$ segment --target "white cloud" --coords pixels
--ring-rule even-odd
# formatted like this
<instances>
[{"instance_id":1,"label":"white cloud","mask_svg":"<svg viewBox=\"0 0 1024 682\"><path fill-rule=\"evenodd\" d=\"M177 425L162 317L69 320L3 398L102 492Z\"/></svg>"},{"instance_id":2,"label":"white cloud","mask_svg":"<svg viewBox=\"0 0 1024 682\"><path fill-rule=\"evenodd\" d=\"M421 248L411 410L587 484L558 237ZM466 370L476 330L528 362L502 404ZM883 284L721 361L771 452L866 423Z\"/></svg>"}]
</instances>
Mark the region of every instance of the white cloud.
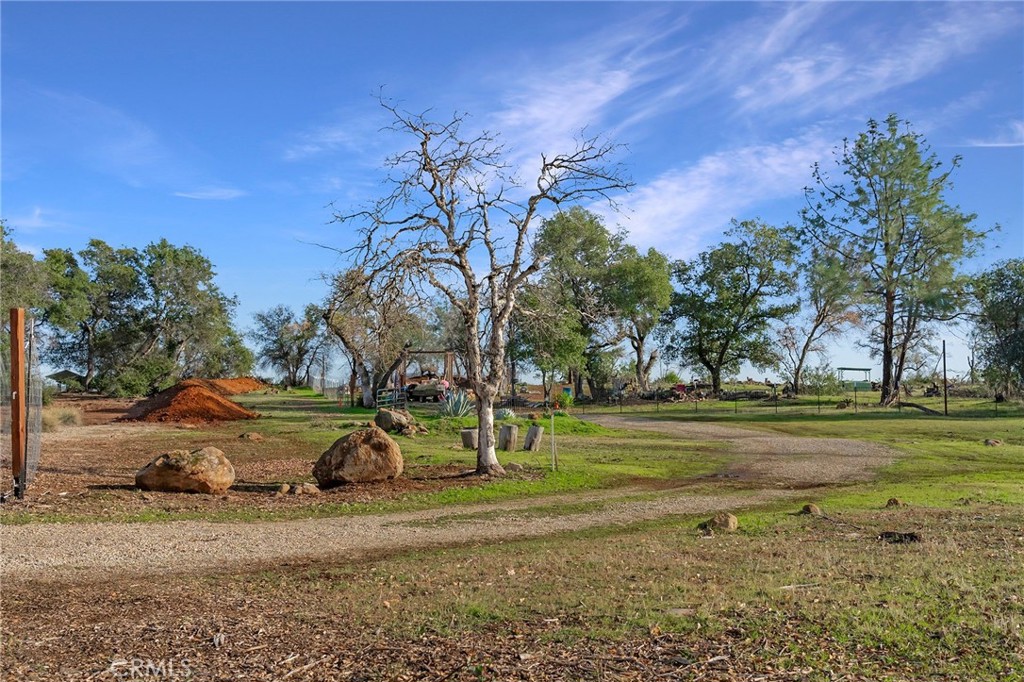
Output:
<instances>
[{"instance_id":1,"label":"white cloud","mask_svg":"<svg viewBox=\"0 0 1024 682\"><path fill-rule=\"evenodd\" d=\"M843 44L828 39L823 32L810 33L777 59L766 62L735 88L734 96L743 111L753 112L791 105L801 114L846 111L851 105L939 73L953 61L981 49L995 39L1011 31L1019 30L1021 15L1016 7L973 3L961 5L946 4L940 16L932 18L929 12L922 12L920 20L907 23L903 31L894 31L884 26L864 24L842 32Z\"/></svg>"},{"instance_id":2,"label":"white cloud","mask_svg":"<svg viewBox=\"0 0 1024 682\"><path fill-rule=\"evenodd\" d=\"M59 212L38 206L34 206L28 213L7 215L6 223L17 232L30 233L52 230L59 231L67 229L71 226Z\"/></svg>"},{"instance_id":3,"label":"white cloud","mask_svg":"<svg viewBox=\"0 0 1024 682\"><path fill-rule=\"evenodd\" d=\"M626 24L579 39L553 52L544 52L525 64L518 64L499 75L502 85L501 106L486 118L487 127L500 131L503 139L514 152L513 165L532 168L541 155L567 152L575 147L576 139L582 131L609 130L614 134L650 118L671 105L671 74L681 67L677 60L680 48L665 46L666 39L678 33L686 24L685 16L668 22L661 13L646 15Z\"/></svg>"},{"instance_id":4,"label":"white cloud","mask_svg":"<svg viewBox=\"0 0 1024 682\"><path fill-rule=\"evenodd\" d=\"M235 188L225 187L207 186L192 191L178 192L174 192L174 196L191 199L200 200L230 200L245 196L247 192Z\"/></svg>"},{"instance_id":5,"label":"white cloud","mask_svg":"<svg viewBox=\"0 0 1024 682\"><path fill-rule=\"evenodd\" d=\"M692 257L705 243L708 237L722 233L732 218L743 219L756 217L742 214L745 210L763 201L798 196L809 182L811 165L827 158L834 138L816 130L778 143L746 146L706 155L692 165L667 171L636 189L620 201L623 214L613 214L598 205L591 209L603 215L608 223L618 221L630 231L630 242L644 248L652 246L676 258Z\"/></svg>"},{"instance_id":6,"label":"white cloud","mask_svg":"<svg viewBox=\"0 0 1024 682\"><path fill-rule=\"evenodd\" d=\"M968 141L966 146L977 147L1024 147L1024 120L1015 120L1004 126L1002 130L993 137L986 139L975 139Z\"/></svg>"}]
</instances>

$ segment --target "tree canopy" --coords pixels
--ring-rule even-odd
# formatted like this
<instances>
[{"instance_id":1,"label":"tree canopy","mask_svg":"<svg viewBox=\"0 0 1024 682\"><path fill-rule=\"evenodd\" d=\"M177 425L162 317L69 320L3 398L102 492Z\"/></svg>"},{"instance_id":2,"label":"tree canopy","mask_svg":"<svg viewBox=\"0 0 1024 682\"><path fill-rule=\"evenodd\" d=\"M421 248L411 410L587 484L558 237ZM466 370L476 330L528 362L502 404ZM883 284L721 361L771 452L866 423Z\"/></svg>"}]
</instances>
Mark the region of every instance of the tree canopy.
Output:
<instances>
[{"instance_id":1,"label":"tree canopy","mask_svg":"<svg viewBox=\"0 0 1024 682\"><path fill-rule=\"evenodd\" d=\"M727 234L731 239L689 261L676 264L674 275L679 287L673 295L668 318L677 324L669 336L669 352L685 365L702 367L709 373L714 393L720 390L724 372L737 370L743 360L762 368L777 364L778 356L768 330L774 321L784 319L796 311L797 305L790 300L796 288L796 278L792 271L796 249L780 230L755 219L734 224Z\"/></svg>"}]
</instances>

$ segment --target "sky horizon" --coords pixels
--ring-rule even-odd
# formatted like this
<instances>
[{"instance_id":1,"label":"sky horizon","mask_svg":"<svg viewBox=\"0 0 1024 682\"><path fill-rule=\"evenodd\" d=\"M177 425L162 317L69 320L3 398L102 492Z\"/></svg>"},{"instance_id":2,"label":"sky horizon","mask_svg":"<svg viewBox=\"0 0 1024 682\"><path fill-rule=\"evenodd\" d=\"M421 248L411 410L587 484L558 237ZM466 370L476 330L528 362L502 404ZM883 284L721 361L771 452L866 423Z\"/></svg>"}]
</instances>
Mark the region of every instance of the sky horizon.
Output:
<instances>
[{"instance_id":1,"label":"sky horizon","mask_svg":"<svg viewBox=\"0 0 1024 682\"><path fill-rule=\"evenodd\" d=\"M814 162L828 165L838 144L892 113L910 121L942 161L963 157L947 200L976 215L979 230L1001 225L969 270L1024 256L1024 9L1022 3L620 3L369 3L183 2L42 3L5 1L0 6L2 91L1 212L22 249L83 248L91 237L138 248L161 238L198 248L214 263L223 292L239 296L238 327L249 328L253 313L283 303L298 311L327 293L318 277L345 265L337 253L314 245L350 246L351 230L331 223L331 203L341 210L359 207L379 195L382 160L403 142L379 131L389 121L373 97L381 90L411 111L467 112L472 126L499 132L515 163L528 171L542 154L567 151L580 130L604 135L628 149L621 157L637 187L619 199L622 213L601 212L640 248L655 247L674 258L690 258L720 241L731 219L796 222ZM849 343L832 351L832 365L878 364ZM962 344L949 337L956 354L950 372L966 370Z\"/></svg>"}]
</instances>

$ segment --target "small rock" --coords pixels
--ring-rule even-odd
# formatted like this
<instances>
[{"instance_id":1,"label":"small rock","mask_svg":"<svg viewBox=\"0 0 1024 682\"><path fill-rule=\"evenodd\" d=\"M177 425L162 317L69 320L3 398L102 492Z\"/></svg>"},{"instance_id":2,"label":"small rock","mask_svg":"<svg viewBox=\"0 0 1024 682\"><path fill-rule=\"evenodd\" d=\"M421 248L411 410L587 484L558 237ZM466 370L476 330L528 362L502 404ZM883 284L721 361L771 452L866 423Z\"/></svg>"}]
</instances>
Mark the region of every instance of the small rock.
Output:
<instances>
[{"instance_id":1,"label":"small rock","mask_svg":"<svg viewBox=\"0 0 1024 682\"><path fill-rule=\"evenodd\" d=\"M905 502L904 502L898 498L892 497L894 498L889 498L886 504L886 508L898 508L907 506Z\"/></svg>"},{"instance_id":2,"label":"small rock","mask_svg":"<svg viewBox=\"0 0 1024 682\"><path fill-rule=\"evenodd\" d=\"M263 435L257 432L244 432L238 438L248 440L254 442L263 442L265 439Z\"/></svg>"},{"instance_id":3,"label":"small rock","mask_svg":"<svg viewBox=\"0 0 1024 682\"><path fill-rule=\"evenodd\" d=\"M277 488L277 493L282 495L287 494L291 491L291 486L288 484L282 484Z\"/></svg>"},{"instance_id":4,"label":"small rock","mask_svg":"<svg viewBox=\"0 0 1024 682\"><path fill-rule=\"evenodd\" d=\"M524 467L520 464L514 462L506 463L503 468L508 472L520 472L524 471Z\"/></svg>"},{"instance_id":5,"label":"small rock","mask_svg":"<svg viewBox=\"0 0 1024 682\"><path fill-rule=\"evenodd\" d=\"M998 439L986 439L984 443L987 446L994 447L999 446L1003 444L1002 440Z\"/></svg>"},{"instance_id":6,"label":"small rock","mask_svg":"<svg viewBox=\"0 0 1024 682\"><path fill-rule=\"evenodd\" d=\"M818 516L822 516L824 515L821 509L816 505L812 503L808 503L803 506L800 512L801 514Z\"/></svg>"},{"instance_id":7,"label":"small rock","mask_svg":"<svg viewBox=\"0 0 1024 682\"><path fill-rule=\"evenodd\" d=\"M722 512L717 514L709 520L705 521L698 525L698 529L705 531L713 531L718 530L730 532L734 531L738 529L738 519L732 513Z\"/></svg>"},{"instance_id":8,"label":"small rock","mask_svg":"<svg viewBox=\"0 0 1024 682\"><path fill-rule=\"evenodd\" d=\"M304 489L304 494L311 495L318 495L322 492L317 486L311 483L307 483L300 486Z\"/></svg>"},{"instance_id":9,"label":"small rock","mask_svg":"<svg viewBox=\"0 0 1024 682\"><path fill-rule=\"evenodd\" d=\"M152 494L145 493L141 495L141 499L145 501L151 501L155 498ZM61 493L63 495L67 493Z\"/></svg>"}]
</instances>

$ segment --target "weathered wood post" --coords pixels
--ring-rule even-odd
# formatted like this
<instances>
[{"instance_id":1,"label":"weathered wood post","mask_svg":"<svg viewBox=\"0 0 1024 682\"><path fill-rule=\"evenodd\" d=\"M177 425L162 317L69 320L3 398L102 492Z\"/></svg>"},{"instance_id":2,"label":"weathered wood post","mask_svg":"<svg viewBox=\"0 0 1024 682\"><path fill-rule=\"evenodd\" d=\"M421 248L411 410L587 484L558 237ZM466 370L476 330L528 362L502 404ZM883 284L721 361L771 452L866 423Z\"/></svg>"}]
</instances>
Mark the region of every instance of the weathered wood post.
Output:
<instances>
[{"instance_id":1,"label":"weathered wood post","mask_svg":"<svg viewBox=\"0 0 1024 682\"><path fill-rule=\"evenodd\" d=\"M530 427L525 438L524 451L539 451L541 446L541 442L544 431L544 427L535 425Z\"/></svg>"},{"instance_id":2,"label":"weathered wood post","mask_svg":"<svg viewBox=\"0 0 1024 682\"><path fill-rule=\"evenodd\" d=\"M25 462L27 421L26 404L25 329L25 310L13 307L10 311L11 347L11 414L12 470L16 496L20 498L24 496L23 484L24 478L23 473Z\"/></svg>"},{"instance_id":3,"label":"weathered wood post","mask_svg":"<svg viewBox=\"0 0 1024 682\"><path fill-rule=\"evenodd\" d=\"M464 449L470 449L475 450L478 448L479 438L479 432L478 428L468 428L460 430L460 433Z\"/></svg>"},{"instance_id":4,"label":"weathered wood post","mask_svg":"<svg viewBox=\"0 0 1024 682\"><path fill-rule=\"evenodd\" d=\"M512 424L506 424L501 426L498 443L499 449L506 451L516 451L518 440L518 425Z\"/></svg>"}]
</instances>

